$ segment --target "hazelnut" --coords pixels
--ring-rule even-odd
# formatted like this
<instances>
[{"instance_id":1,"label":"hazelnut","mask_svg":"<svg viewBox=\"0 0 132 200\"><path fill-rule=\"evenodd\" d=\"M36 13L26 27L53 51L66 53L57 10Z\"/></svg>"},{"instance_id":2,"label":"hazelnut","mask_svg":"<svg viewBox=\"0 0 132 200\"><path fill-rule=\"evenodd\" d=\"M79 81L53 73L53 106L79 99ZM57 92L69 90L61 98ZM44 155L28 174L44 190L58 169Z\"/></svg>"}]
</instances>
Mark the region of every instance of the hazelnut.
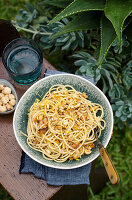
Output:
<instances>
[{"instance_id":1,"label":"hazelnut","mask_svg":"<svg viewBox=\"0 0 132 200\"><path fill-rule=\"evenodd\" d=\"M11 92L11 88L7 87L6 86L3 90L3 94L10 94Z\"/></svg>"},{"instance_id":2,"label":"hazelnut","mask_svg":"<svg viewBox=\"0 0 132 200\"><path fill-rule=\"evenodd\" d=\"M7 110L6 106L0 106L0 112L6 112Z\"/></svg>"},{"instance_id":3,"label":"hazelnut","mask_svg":"<svg viewBox=\"0 0 132 200\"><path fill-rule=\"evenodd\" d=\"M3 93L0 93L0 99L5 96L4 95Z\"/></svg>"},{"instance_id":4,"label":"hazelnut","mask_svg":"<svg viewBox=\"0 0 132 200\"><path fill-rule=\"evenodd\" d=\"M4 95L1 99L2 103L5 104L8 102L9 102L9 97L5 96Z\"/></svg>"},{"instance_id":5,"label":"hazelnut","mask_svg":"<svg viewBox=\"0 0 132 200\"><path fill-rule=\"evenodd\" d=\"M0 84L0 90L3 90L4 89L4 85Z\"/></svg>"},{"instance_id":6,"label":"hazelnut","mask_svg":"<svg viewBox=\"0 0 132 200\"><path fill-rule=\"evenodd\" d=\"M15 98L14 94L9 94L9 99L12 100L10 99L15 99Z\"/></svg>"},{"instance_id":7,"label":"hazelnut","mask_svg":"<svg viewBox=\"0 0 132 200\"><path fill-rule=\"evenodd\" d=\"M13 105L12 107L8 102L6 105L7 110L12 110L13 109Z\"/></svg>"},{"instance_id":8,"label":"hazelnut","mask_svg":"<svg viewBox=\"0 0 132 200\"><path fill-rule=\"evenodd\" d=\"M10 105L13 106L16 104L16 100L15 99L11 99L9 102Z\"/></svg>"}]
</instances>

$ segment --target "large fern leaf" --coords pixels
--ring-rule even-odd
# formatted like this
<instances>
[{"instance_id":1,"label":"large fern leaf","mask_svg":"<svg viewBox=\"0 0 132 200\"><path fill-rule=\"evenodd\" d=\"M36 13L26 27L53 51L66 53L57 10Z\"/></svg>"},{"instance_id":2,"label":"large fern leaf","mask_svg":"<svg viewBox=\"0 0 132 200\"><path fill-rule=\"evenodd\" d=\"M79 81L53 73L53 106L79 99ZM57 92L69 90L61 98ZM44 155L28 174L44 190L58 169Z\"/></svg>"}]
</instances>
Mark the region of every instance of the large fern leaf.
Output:
<instances>
[{"instance_id":1,"label":"large fern leaf","mask_svg":"<svg viewBox=\"0 0 132 200\"><path fill-rule=\"evenodd\" d=\"M91 10L104 10L105 4L105 0L100 0L96 1L90 0L75 0L60 13L53 19L48 23L50 24L54 23L64 18L72 15L78 13Z\"/></svg>"},{"instance_id":2,"label":"large fern leaf","mask_svg":"<svg viewBox=\"0 0 132 200\"><path fill-rule=\"evenodd\" d=\"M56 33L54 36L58 36L66 33L74 31L85 30L99 28L100 26L100 19L99 21L100 16L101 16L99 12L89 11L91 12L87 12L81 13L81 14L77 16L71 21Z\"/></svg>"},{"instance_id":3,"label":"large fern leaf","mask_svg":"<svg viewBox=\"0 0 132 200\"><path fill-rule=\"evenodd\" d=\"M106 17L110 20L116 32L120 45L122 44L122 34L123 26L125 19L129 16L132 11L132 0L108 0L106 3L105 9L105 13Z\"/></svg>"},{"instance_id":4,"label":"large fern leaf","mask_svg":"<svg viewBox=\"0 0 132 200\"><path fill-rule=\"evenodd\" d=\"M101 22L101 46L100 53L98 61L98 62L100 66L104 58L112 44L116 37L116 33L113 27L111 22L104 16L103 15Z\"/></svg>"}]
</instances>

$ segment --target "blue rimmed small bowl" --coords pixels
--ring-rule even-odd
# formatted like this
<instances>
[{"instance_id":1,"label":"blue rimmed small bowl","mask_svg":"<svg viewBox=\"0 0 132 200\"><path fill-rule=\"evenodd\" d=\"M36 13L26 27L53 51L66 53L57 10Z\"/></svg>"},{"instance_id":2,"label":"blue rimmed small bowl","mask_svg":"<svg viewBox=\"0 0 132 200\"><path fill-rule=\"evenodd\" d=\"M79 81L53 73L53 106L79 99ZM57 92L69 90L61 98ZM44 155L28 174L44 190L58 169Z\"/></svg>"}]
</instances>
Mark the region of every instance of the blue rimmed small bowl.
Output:
<instances>
[{"instance_id":1,"label":"blue rimmed small bowl","mask_svg":"<svg viewBox=\"0 0 132 200\"><path fill-rule=\"evenodd\" d=\"M75 160L71 161L67 161L63 163L58 163L54 161L50 161L43 158L41 153L36 151L32 149L27 145L26 138L25 136L21 134L21 131L25 133L26 135L27 131L28 112L31 106L35 101L36 99L40 99L41 100L44 95L49 89L52 85L60 84L69 85L73 86L77 91L84 92L88 95L88 99L94 102L98 103L102 105L104 110L104 119L106 122L106 126L104 130L102 132L100 139L105 148L107 146L110 140L112 134L113 126L113 114L111 106L108 100L101 90L87 80L79 76L70 74L59 74L57 75L52 75L42 79L39 81L33 84L25 93L20 100L17 106L14 114L13 123L13 127L15 136L18 143L25 153L40 164L54 168L63 169L71 169L80 167L89 163L96 159L99 155L99 149L96 142L95 143L95 147L92 151L92 153L88 155L84 155L77 161Z\"/></svg>"},{"instance_id":2,"label":"blue rimmed small bowl","mask_svg":"<svg viewBox=\"0 0 132 200\"><path fill-rule=\"evenodd\" d=\"M0 115L5 114L3 115L8 114L9 114L13 112L14 112L14 111L16 108L18 101L18 97L15 89L13 85L8 81L4 79L0 79L0 84L4 85L10 88L11 88L11 93L15 96L16 102L16 104L14 105L12 110L8 110L5 112L0 112Z\"/></svg>"}]
</instances>

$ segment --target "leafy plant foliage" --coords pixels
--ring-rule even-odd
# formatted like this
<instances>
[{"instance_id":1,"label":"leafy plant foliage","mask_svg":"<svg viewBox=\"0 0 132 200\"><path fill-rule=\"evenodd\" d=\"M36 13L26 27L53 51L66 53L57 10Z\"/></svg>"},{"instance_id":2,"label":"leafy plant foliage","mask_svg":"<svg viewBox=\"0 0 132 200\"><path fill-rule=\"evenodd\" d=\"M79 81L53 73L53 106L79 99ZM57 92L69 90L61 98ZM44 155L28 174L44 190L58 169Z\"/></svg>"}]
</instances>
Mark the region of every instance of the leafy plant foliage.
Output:
<instances>
[{"instance_id":1,"label":"leafy plant foliage","mask_svg":"<svg viewBox=\"0 0 132 200\"><path fill-rule=\"evenodd\" d=\"M62 51L64 50L68 50L69 48L74 51L77 47L85 48L83 47L87 45L84 45L87 40L88 40L88 36L85 32L79 31L74 32L65 34L58 37L51 37L55 34L63 27L69 22L67 18L66 18L61 21L63 22L57 22L49 26L45 25L41 25L40 30L44 32L51 33L51 35L46 37L46 36L41 37L40 41L43 43L44 49L47 49L51 51L54 47L54 51L57 51L61 49Z\"/></svg>"},{"instance_id":2,"label":"leafy plant foliage","mask_svg":"<svg viewBox=\"0 0 132 200\"><path fill-rule=\"evenodd\" d=\"M77 15L69 20L66 18L62 19L60 22L56 22L48 25L48 23L53 16L53 12L51 7L45 7L47 2L55 4L58 3L54 0L54 2L46 0L43 4L43 9L37 8L31 5L32 4L27 4L27 10L20 10L19 15L20 16L16 16L16 21L14 21L14 24L18 30L22 31L27 36L37 40L44 51L48 58L54 62L53 64L58 67L59 70L75 73L81 75L85 75L94 78L95 83L106 95L109 99L113 109L114 113L115 121L119 126L120 128L125 124L129 125L132 124L132 102L131 98L132 80L132 61L130 60L131 54L131 41L128 40L126 35L123 35L122 40L122 48L118 39L116 37L116 33L110 21L106 17L102 17L101 11L86 11L81 14ZM100 25L96 19L100 18L102 25L102 40L101 51L99 51L100 39L99 27ZM106 58L104 58L104 54L106 54L107 48L106 42L111 46L111 40L113 41L111 51L109 51ZM84 27L85 31L77 30L77 21L81 24L80 27ZM102 5L97 9L102 9L105 1L100 0L97 5ZM71 25L77 31L69 32ZM98 57L101 53L103 56L98 64ZM94 30L87 31L87 26ZM96 0L93 5L92 0L89 6L95 5ZM92 20L93 15L95 20L93 22ZM64 2L65 1L59 0L59 2ZM41 11L45 8L45 12ZM87 15L89 17L86 22ZM65 34L57 34L63 32ZM74 67L72 63L72 62L74 62ZM51 55L52 53L52 59L50 55ZM110 31L113 30L113 33ZM83 22L81 22L83 18Z\"/></svg>"},{"instance_id":3,"label":"leafy plant foliage","mask_svg":"<svg viewBox=\"0 0 132 200\"><path fill-rule=\"evenodd\" d=\"M69 23L69 20L66 18L59 22L53 23L55 24L47 25L48 21L49 23L49 18L51 18L51 16L50 11L47 15L48 10L45 14L45 16L40 16L38 10L37 10L30 4L27 5L27 10L20 9L18 17L17 15L16 17L16 21L13 21L14 26L19 30L23 31L31 35L28 35L33 38L37 37L41 43L41 45L44 49L49 51L51 52L55 52L61 50L68 50L69 48L73 51L79 47L83 48L87 46L87 43L89 39L86 31L78 31L70 33L67 33L58 37L53 37L61 28L65 27L65 25Z\"/></svg>"},{"instance_id":4,"label":"leafy plant foliage","mask_svg":"<svg viewBox=\"0 0 132 200\"><path fill-rule=\"evenodd\" d=\"M108 56L99 67L96 59L92 56L86 52L81 52L74 53L73 57L76 59L75 64L77 67L81 67L76 71L76 74L83 75L85 75L89 77L93 77L95 82L108 97L112 105L112 106L114 113L115 119L115 123L117 123L120 128L123 127L123 123L126 122L128 126L129 125L132 124L132 100L129 99L126 94L129 94L130 90L132 87L132 60L130 61L122 68L121 63L115 58Z\"/></svg>"},{"instance_id":5,"label":"leafy plant foliage","mask_svg":"<svg viewBox=\"0 0 132 200\"><path fill-rule=\"evenodd\" d=\"M99 66L103 61L103 60L112 44L116 37L116 35L119 41L121 47L122 45L122 32L125 27L124 28L124 23L127 17L131 14L132 10L132 1L128 0L106 0L108 1L102 0L76 0L71 3L60 13L54 18L50 21L50 24L60 20L66 17L68 17L76 14L80 16L84 14L87 10L87 14L85 16L86 21L89 21L90 13L92 9L96 14L98 10L102 11L102 16L100 21L100 17L96 18L93 17L91 23L97 20L101 23L101 46L98 64ZM77 23L77 21L73 19L74 20L70 22L70 24L65 27L59 32L56 34L58 35L62 34L76 30L78 28L79 30L83 28L82 24L85 23L83 19L80 23ZM90 27L88 22L87 29L91 29L91 25ZM73 28L75 25L76 29ZM109 32L110 34L107 33Z\"/></svg>"}]
</instances>

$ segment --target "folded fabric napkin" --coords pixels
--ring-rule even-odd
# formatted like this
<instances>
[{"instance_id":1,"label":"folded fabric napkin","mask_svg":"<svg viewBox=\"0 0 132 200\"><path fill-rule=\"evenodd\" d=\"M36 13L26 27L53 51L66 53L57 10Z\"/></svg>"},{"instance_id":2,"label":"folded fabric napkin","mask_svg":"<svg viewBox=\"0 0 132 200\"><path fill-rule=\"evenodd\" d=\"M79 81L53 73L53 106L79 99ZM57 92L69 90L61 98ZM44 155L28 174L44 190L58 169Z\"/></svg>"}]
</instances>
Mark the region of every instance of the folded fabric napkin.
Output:
<instances>
[{"instance_id":1,"label":"folded fabric napkin","mask_svg":"<svg viewBox=\"0 0 132 200\"><path fill-rule=\"evenodd\" d=\"M33 173L35 177L46 180L47 184L52 185L71 185L90 184L89 180L89 176L91 168L91 163L86 165L85 166L74 169L56 169L42 165L33 160L23 152L22 151L21 163L19 173ZM65 72L55 71L57 70L51 70L47 69L44 75L44 77L55 74L60 74ZM92 78L83 77L86 78L93 83L94 82Z\"/></svg>"}]
</instances>

